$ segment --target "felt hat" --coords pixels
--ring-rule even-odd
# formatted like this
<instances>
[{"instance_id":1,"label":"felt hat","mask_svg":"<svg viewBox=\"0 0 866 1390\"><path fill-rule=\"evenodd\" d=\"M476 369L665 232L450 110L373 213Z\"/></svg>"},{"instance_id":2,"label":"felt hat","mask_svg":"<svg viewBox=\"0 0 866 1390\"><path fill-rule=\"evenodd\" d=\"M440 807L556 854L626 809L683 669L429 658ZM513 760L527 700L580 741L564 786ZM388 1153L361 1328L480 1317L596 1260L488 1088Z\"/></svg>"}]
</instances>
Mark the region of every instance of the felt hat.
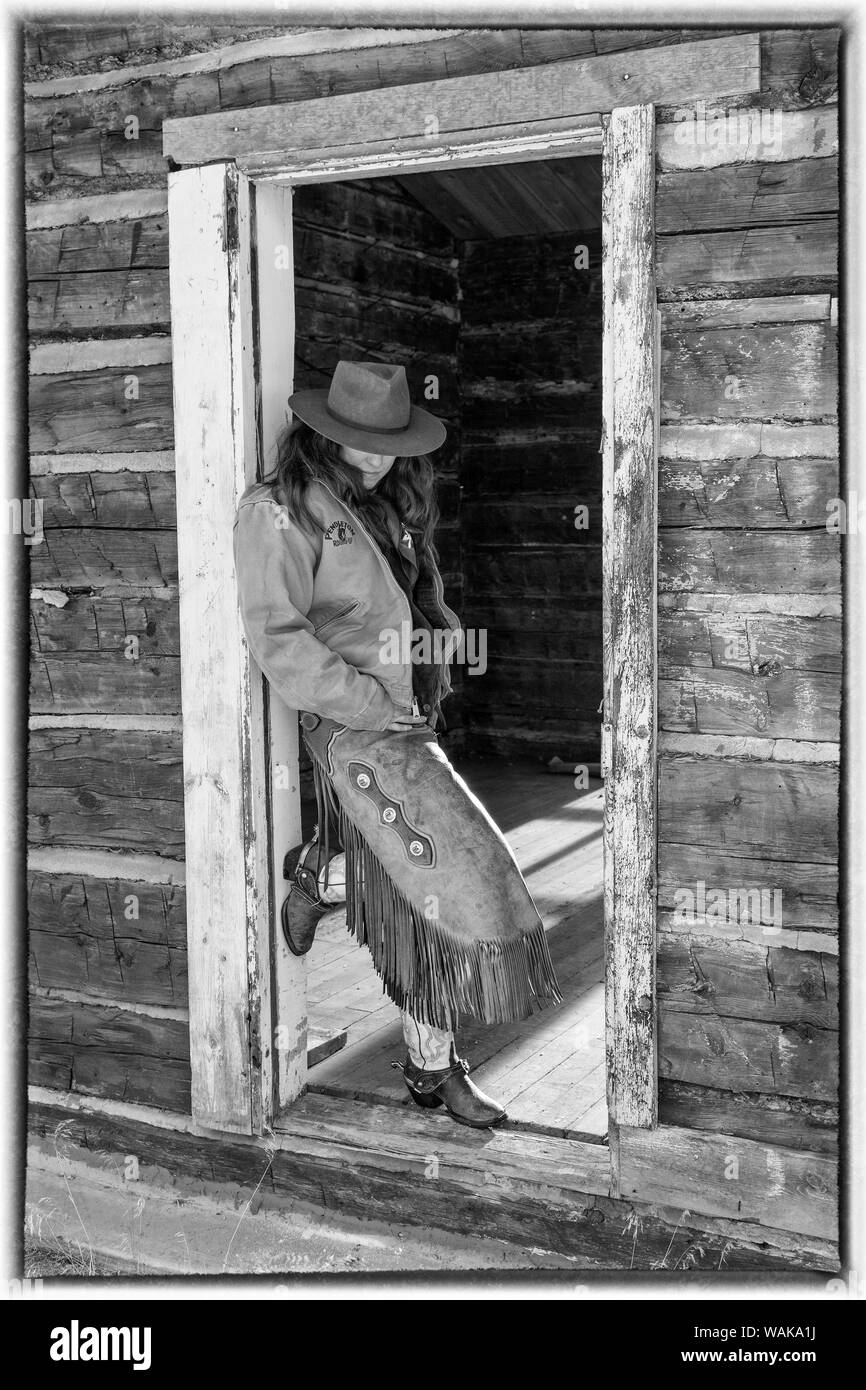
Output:
<instances>
[{"instance_id":1,"label":"felt hat","mask_svg":"<svg viewBox=\"0 0 866 1390\"><path fill-rule=\"evenodd\" d=\"M306 389L293 393L287 401L293 413L329 440L372 453L397 456L416 456L438 448L447 436L445 426L431 413L412 404L404 366L386 363L339 360L328 388Z\"/></svg>"}]
</instances>

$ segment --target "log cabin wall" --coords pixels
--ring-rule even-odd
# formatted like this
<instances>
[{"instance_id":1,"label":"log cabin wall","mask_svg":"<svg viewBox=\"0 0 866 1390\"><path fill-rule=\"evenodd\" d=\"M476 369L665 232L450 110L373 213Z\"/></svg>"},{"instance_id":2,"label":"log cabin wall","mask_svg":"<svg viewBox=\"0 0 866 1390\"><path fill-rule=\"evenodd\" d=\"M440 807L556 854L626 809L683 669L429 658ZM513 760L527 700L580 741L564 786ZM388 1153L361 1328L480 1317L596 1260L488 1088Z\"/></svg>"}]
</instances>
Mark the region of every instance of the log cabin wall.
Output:
<instances>
[{"instance_id":1,"label":"log cabin wall","mask_svg":"<svg viewBox=\"0 0 866 1390\"><path fill-rule=\"evenodd\" d=\"M461 321L458 358L463 406L461 541L465 574L465 626L487 630L487 672L463 681L469 740L473 752L599 762L602 683L601 590L601 390L602 324L600 231L464 242L460 263ZM587 507L588 525L577 528L575 507ZM578 247L587 248L589 263L585 269Z\"/></svg>"},{"instance_id":2,"label":"log cabin wall","mask_svg":"<svg viewBox=\"0 0 866 1390\"><path fill-rule=\"evenodd\" d=\"M665 1122L817 1150L831 1150L836 1142L838 1057L837 840L841 674L840 539L826 528L830 500L839 496L836 327L838 180L835 101L838 35L828 32L768 35L762 46L762 93L739 110L734 102L714 132L683 131L675 109L659 110L657 128L657 281L662 337L659 508L658 872L659 1114ZM760 133L745 130L749 108L763 108Z\"/></svg>"},{"instance_id":3,"label":"log cabin wall","mask_svg":"<svg viewBox=\"0 0 866 1390\"><path fill-rule=\"evenodd\" d=\"M710 37L713 30L515 30L301 35L289 26L153 20L68 24L36 20L25 26L32 491L45 502L45 543L32 547L33 707L30 786L31 1080L66 1091L188 1111L181 737L163 120L171 116L296 100ZM658 111L658 275L664 334L660 484L659 948L661 1120L815 1148L832 1144L835 1100L835 929L839 650L839 543L823 529L825 499L836 494L834 289L836 31L769 31L760 39L764 92L750 105L780 108L783 126L775 148L687 147L675 139L676 101ZM772 938L708 918L687 932L674 918L675 890L698 880L729 886L758 884L783 890L784 925Z\"/></svg>"}]
</instances>

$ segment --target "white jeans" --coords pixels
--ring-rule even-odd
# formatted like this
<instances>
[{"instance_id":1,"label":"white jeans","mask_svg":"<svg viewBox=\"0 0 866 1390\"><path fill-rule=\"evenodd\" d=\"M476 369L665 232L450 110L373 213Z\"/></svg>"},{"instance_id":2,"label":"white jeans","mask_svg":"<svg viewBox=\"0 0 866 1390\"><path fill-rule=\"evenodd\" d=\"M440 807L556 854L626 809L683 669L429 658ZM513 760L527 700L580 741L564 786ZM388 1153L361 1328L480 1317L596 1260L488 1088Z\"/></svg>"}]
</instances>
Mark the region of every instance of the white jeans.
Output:
<instances>
[{"instance_id":1,"label":"white jeans","mask_svg":"<svg viewBox=\"0 0 866 1390\"><path fill-rule=\"evenodd\" d=\"M453 1032L435 1028L414 1018L408 1011L403 1011L401 1015L403 1034L410 1059L417 1068L431 1071L442 1070L451 1065L454 1040Z\"/></svg>"}]
</instances>

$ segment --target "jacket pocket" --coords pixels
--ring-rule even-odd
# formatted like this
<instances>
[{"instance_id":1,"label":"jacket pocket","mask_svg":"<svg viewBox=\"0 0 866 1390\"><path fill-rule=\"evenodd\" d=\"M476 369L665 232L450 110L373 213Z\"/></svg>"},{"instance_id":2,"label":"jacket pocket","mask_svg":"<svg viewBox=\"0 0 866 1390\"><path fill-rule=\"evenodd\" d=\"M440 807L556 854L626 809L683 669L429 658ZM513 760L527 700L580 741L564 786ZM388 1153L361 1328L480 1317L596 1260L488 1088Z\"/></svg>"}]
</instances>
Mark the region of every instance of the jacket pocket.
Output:
<instances>
[{"instance_id":1,"label":"jacket pocket","mask_svg":"<svg viewBox=\"0 0 866 1390\"><path fill-rule=\"evenodd\" d=\"M329 615L324 620L314 627L314 636L318 637L322 631L341 619L349 616L359 608L360 604L360 600L356 600L342 606L335 612Z\"/></svg>"}]
</instances>

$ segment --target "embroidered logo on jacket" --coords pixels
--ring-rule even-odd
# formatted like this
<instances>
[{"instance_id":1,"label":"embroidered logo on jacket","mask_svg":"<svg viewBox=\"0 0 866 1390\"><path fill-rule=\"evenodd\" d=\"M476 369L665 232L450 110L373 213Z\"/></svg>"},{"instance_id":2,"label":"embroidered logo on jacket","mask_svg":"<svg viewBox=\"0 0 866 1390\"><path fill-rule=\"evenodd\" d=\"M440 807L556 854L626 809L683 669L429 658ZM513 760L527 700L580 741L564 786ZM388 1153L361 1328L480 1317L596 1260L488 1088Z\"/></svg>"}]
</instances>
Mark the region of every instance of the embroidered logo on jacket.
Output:
<instances>
[{"instance_id":1,"label":"embroidered logo on jacket","mask_svg":"<svg viewBox=\"0 0 866 1390\"><path fill-rule=\"evenodd\" d=\"M338 520L331 523L325 532L325 540L331 540L335 546L347 544L351 544L355 534L355 530L349 522L342 520Z\"/></svg>"}]
</instances>

